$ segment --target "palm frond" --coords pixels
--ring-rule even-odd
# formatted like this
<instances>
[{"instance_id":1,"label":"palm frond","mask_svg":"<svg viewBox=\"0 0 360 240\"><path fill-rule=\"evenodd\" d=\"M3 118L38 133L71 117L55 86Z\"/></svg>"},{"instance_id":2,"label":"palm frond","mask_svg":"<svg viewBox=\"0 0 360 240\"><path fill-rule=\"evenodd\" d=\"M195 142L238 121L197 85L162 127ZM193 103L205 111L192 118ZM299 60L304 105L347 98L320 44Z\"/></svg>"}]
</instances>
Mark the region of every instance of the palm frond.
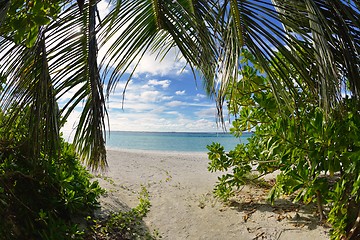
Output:
<instances>
[{"instance_id":1,"label":"palm frond","mask_svg":"<svg viewBox=\"0 0 360 240\"><path fill-rule=\"evenodd\" d=\"M306 44L308 44L307 38L303 38L305 41L299 41L293 36L287 36L285 29L281 25L281 20L285 19L285 15L279 15L272 4L266 1L235 1L231 0L221 3L217 10L219 16L217 18L222 20L224 24L215 26L217 28L213 31L218 33L220 39L218 65L214 75L218 77L216 88L212 90L216 95L220 117L222 112L222 107L228 88L238 81L242 58L242 49L247 48L256 58L262 66L265 71L271 78L271 84L273 89L277 89L274 93L280 98L289 98L289 94L282 94L281 89L288 89L292 90L294 85L293 79L289 78L290 69L288 69L288 64L284 63L279 57L276 62L271 60L277 56L277 52L281 52L296 68L299 73L306 77L308 72L307 66L311 66L313 63L303 56L307 54ZM293 19L287 19L288 24L294 24ZM292 54L296 51L298 55ZM301 33L305 36L306 32ZM289 103L292 101L284 101Z\"/></svg>"},{"instance_id":2,"label":"palm frond","mask_svg":"<svg viewBox=\"0 0 360 240\"><path fill-rule=\"evenodd\" d=\"M359 78L359 46L358 42L359 16L359 10L356 6L339 1L309 0L305 1L285 0L275 0L271 3L267 1L240 1L228 0L222 2L217 10L221 20L226 24L218 25L216 30L221 40L220 45L219 64L214 75L219 76L217 88L213 90L217 95L219 105L221 109L226 90L238 77L238 70L241 66L241 48L245 47L254 55L270 78L271 85L277 97L286 99L286 103L296 103L298 88L310 90L314 96L319 96L319 101L324 109L328 109L339 101L344 84L344 80L350 83L352 93L358 96ZM295 71L290 71L293 67L300 78L290 77ZM286 62L279 58L277 52L286 58ZM292 95L288 94L289 90Z\"/></svg>"},{"instance_id":3,"label":"palm frond","mask_svg":"<svg viewBox=\"0 0 360 240\"><path fill-rule=\"evenodd\" d=\"M301 30L307 32L311 40L311 51L314 64L312 66L313 71L308 74L313 80L316 94L320 96L319 101L326 110L336 104L341 97L341 93L344 89L345 81L350 84L352 94L357 95L359 94L359 46L359 7L354 0L348 3L345 1L327 1L323 0L291 1L277 0L275 1L281 8L280 12L299 21L298 26L284 26L292 35L296 34ZM290 13L288 9L296 9L301 11Z\"/></svg>"},{"instance_id":4,"label":"palm frond","mask_svg":"<svg viewBox=\"0 0 360 240\"><path fill-rule=\"evenodd\" d=\"M47 54L45 42L44 32L40 31L37 42L33 47L29 48L18 46L8 40L2 39L0 45L3 51L4 57L1 69L2 74L9 79L1 96L1 107L5 113L10 115L9 120L8 127L12 127L11 126L25 110L28 114L26 118L19 120L29 127L30 131L28 137L28 141L32 143L29 152L30 156L38 156L42 148L46 153L53 155L57 153L56 149L59 149L60 140L59 137L59 110L55 99L54 88L52 84L49 71Z\"/></svg>"},{"instance_id":5,"label":"palm frond","mask_svg":"<svg viewBox=\"0 0 360 240\"><path fill-rule=\"evenodd\" d=\"M360 55L360 14L359 12L360 8L359 1L354 1L357 5L348 5L342 2L334 1L336 2L330 2L332 8L331 15L326 17L328 21L328 26L337 34L329 34L328 37L333 41L332 52L333 53L335 66L339 73L339 77L343 80L347 81L351 91L355 96L360 96Z\"/></svg>"},{"instance_id":6,"label":"palm frond","mask_svg":"<svg viewBox=\"0 0 360 240\"><path fill-rule=\"evenodd\" d=\"M74 139L74 143L78 152L87 165L94 170L103 170L107 167L105 144L105 123L107 116L103 91L103 81L101 80L97 61L97 54L98 52L96 34L96 3L91 1L91 4L85 4L82 13L76 4L71 5L62 13L57 22L49 26L48 40L50 60L51 61L50 68L56 88L57 99L62 99L65 93L74 91L72 97L66 101L61 110L63 121L66 121L72 111L77 108L81 108L81 103L84 102L81 115L79 120Z\"/></svg>"},{"instance_id":7,"label":"palm frond","mask_svg":"<svg viewBox=\"0 0 360 240\"><path fill-rule=\"evenodd\" d=\"M159 0L155 1L143 0L137 0L135 1L122 1L108 16L104 21L101 38L102 46L106 43L114 39L103 60L104 70L105 74L110 74L108 88L108 92L112 91L123 74L133 67L133 63L139 62L146 51L159 52L163 57L172 48L176 46L190 65L199 68L203 70L204 75L211 75L213 72L209 66L214 66L216 53L211 35L205 24L204 16L209 14L205 11L211 9L208 5L212 1L196 1L196 7L192 1L181 1ZM134 67L132 71L137 70Z\"/></svg>"},{"instance_id":8,"label":"palm frond","mask_svg":"<svg viewBox=\"0 0 360 240\"><path fill-rule=\"evenodd\" d=\"M104 170L107 166L105 143L105 120L106 116L105 99L103 93L103 82L101 81L97 62L97 55L96 24L96 4L94 1L90 1L90 5L88 9L88 16L85 15L88 27L87 32L87 49L86 60L87 62L85 71L88 82L88 97L81 115L75 136L75 145L83 158L90 167L94 170L100 169Z\"/></svg>"},{"instance_id":9,"label":"palm frond","mask_svg":"<svg viewBox=\"0 0 360 240\"><path fill-rule=\"evenodd\" d=\"M59 139L49 134L59 134L59 128L61 124L55 121L62 114L62 122L66 121L72 111L80 106L81 102L85 101L82 113L76 131L74 143L82 159L94 170L106 168L105 134L105 120L107 116L103 91L103 82L101 81L97 62L97 49L95 17L96 9L96 4L84 6L84 12L80 13L79 7L75 3L71 5L66 5L56 21L52 22L49 26L43 27L35 45L30 48L14 44L10 37L0 38L0 49L4 55L1 68L2 75L8 78L6 88L1 97L2 108L10 113L10 109L17 109L11 113L19 112L30 106L32 110L31 119L31 133L34 144L51 142L52 139ZM61 105L61 113L57 107L56 101L63 100L64 93L75 91L75 93L66 103Z\"/></svg>"}]
</instances>

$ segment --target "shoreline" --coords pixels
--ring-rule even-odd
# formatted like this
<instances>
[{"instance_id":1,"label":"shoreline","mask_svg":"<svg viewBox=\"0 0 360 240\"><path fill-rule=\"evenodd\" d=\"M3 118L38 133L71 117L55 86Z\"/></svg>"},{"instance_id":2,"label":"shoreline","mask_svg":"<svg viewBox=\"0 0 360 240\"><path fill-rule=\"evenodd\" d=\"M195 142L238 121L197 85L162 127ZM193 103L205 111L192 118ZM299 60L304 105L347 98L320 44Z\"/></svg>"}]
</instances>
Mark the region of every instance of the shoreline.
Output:
<instances>
[{"instance_id":1,"label":"shoreline","mask_svg":"<svg viewBox=\"0 0 360 240\"><path fill-rule=\"evenodd\" d=\"M107 153L112 152L120 152L129 153L148 154L160 154L166 155L166 154L170 155L174 154L193 155L197 155L201 156L203 155L207 157L207 156L208 151L201 152L203 151L181 151L165 150L161 150L141 149L133 149L127 148L129 149L124 149L113 147L106 147L106 149Z\"/></svg>"},{"instance_id":2,"label":"shoreline","mask_svg":"<svg viewBox=\"0 0 360 240\"><path fill-rule=\"evenodd\" d=\"M134 207L138 204L138 193L143 185L147 188L150 196L151 208L144 222L149 229L158 231L162 238L174 240L181 239L245 239L278 239L282 240L289 239L295 240L306 239L329 239L329 229L319 225L312 216L312 209L307 209L282 199L274 206L260 200L264 193L258 189L245 187L237 200L225 205L213 197L212 191L217 179L223 173L210 173L207 169L208 161L206 153L154 151L140 150L109 150L108 155L109 170L97 179L102 187L107 188L107 194L100 199L103 212L124 210ZM303 221L294 220L299 216Z\"/></svg>"}]
</instances>

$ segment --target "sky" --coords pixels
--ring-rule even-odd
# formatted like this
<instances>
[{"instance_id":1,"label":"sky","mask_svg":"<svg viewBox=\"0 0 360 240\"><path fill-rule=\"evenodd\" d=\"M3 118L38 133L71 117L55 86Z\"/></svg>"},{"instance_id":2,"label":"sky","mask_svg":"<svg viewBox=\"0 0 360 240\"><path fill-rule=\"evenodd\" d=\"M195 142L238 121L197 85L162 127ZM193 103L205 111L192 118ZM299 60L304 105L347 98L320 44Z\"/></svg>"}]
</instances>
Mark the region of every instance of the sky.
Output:
<instances>
[{"instance_id":1,"label":"sky","mask_svg":"<svg viewBox=\"0 0 360 240\"><path fill-rule=\"evenodd\" d=\"M110 96L107 106L111 131L149 131L172 132L221 132L222 128L216 123L217 115L215 100L208 97L203 90L203 84L199 76L195 79L190 69L184 68L185 64L184 60L176 60L175 50L161 61L155 59L155 55L146 54L140 63L126 90L124 104L123 101L123 92L125 83L127 78L119 82L115 90ZM63 131L66 136L73 134L73 129L76 127L81 109L80 105L70 116L66 125L64 126ZM61 99L60 104L66 102L76 90L76 88L69 92Z\"/></svg>"},{"instance_id":2,"label":"sky","mask_svg":"<svg viewBox=\"0 0 360 240\"><path fill-rule=\"evenodd\" d=\"M200 78L195 79L189 67L185 67L186 63L184 59L179 60L178 53L174 50L169 53L162 61L156 59L156 54L146 53L139 65L135 73L126 89L125 100L123 103L123 91L127 78L119 82L115 90L106 105L108 112L111 131L139 131L174 132L222 132L223 128L217 124L217 113L215 100L208 97L203 89L203 84ZM66 137L73 135L81 110L80 105L70 116L62 131ZM98 3L99 13L104 16L109 12L109 6L106 0ZM59 104L64 104L76 90L76 88L64 95ZM104 50L99 52L99 60L104 54Z\"/></svg>"}]
</instances>

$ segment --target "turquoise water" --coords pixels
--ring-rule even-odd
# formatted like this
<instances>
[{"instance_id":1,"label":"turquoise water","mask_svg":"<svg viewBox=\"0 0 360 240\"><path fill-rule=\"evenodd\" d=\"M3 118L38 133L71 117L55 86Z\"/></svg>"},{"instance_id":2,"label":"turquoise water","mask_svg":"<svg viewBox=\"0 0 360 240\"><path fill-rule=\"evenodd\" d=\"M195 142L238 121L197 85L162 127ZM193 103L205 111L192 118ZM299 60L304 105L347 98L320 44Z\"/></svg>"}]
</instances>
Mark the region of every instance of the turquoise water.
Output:
<instances>
[{"instance_id":1,"label":"turquoise water","mask_svg":"<svg viewBox=\"0 0 360 240\"><path fill-rule=\"evenodd\" d=\"M195 152L208 152L206 146L213 142L217 142L223 145L226 151L233 149L238 143L247 143L247 138L251 136L251 133L244 133L242 137L238 139L227 133L195 133L173 132L133 132L111 131L107 139L107 147L110 149L128 149L145 150L168 151Z\"/></svg>"}]
</instances>

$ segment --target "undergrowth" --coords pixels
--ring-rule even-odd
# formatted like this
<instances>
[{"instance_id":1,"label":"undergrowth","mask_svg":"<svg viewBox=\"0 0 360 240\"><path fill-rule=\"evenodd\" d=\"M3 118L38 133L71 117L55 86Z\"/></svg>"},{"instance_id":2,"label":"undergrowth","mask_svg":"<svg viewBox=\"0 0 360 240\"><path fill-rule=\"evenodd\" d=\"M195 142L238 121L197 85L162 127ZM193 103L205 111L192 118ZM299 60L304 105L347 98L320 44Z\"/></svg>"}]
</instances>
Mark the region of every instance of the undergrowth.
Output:
<instances>
[{"instance_id":1,"label":"undergrowth","mask_svg":"<svg viewBox=\"0 0 360 240\"><path fill-rule=\"evenodd\" d=\"M62 145L61 154L58 159L54 159L44 156L38 159L28 159L23 151L21 146L17 146L1 149L0 158L0 214L3 218L0 222L0 239L80 239L84 232L77 225L74 220L90 215L99 206L97 201L103 191L100 187L97 181L91 182L89 173L80 163L77 158L71 145L64 142Z\"/></svg>"},{"instance_id":2,"label":"undergrowth","mask_svg":"<svg viewBox=\"0 0 360 240\"><path fill-rule=\"evenodd\" d=\"M89 172L81 163L72 145L62 140L55 154L50 154L42 148L39 154L33 154L33 140L29 140L29 127L19 119L15 119L11 128L5 128L3 123L8 120L6 116L0 112L0 236L0 240L40 240L95 239L156 239L147 230L142 223L142 219L149 210L150 204L148 194L145 188L142 190L138 206L128 212L113 213L104 220L94 218L94 210L100 207L98 199L105 191L100 187L98 182L91 180L92 176ZM29 116L24 113L24 119ZM158 235L155 231L154 236Z\"/></svg>"},{"instance_id":3,"label":"undergrowth","mask_svg":"<svg viewBox=\"0 0 360 240\"><path fill-rule=\"evenodd\" d=\"M212 172L217 171L222 171L226 172L219 178L214 190L216 196L226 201L241 187L253 181L249 174L255 169L262 175L277 173L276 180L269 194L271 204L282 195L295 195L294 202L301 202L305 204L316 204L319 223L330 224L332 228L329 237L334 240L355 240L360 239L360 132L360 124L359 99L348 96L342 99L327 112L318 107L319 103L303 88L299 93L298 98L292 109L283 108L287 103L275 97L268 78L261 73L261 69L257 69L257 62L249 52L244 50L244 65L241 72L242 78L234 84L227 97L229 113L235 117L230 130L235 137L239 137L245 131L253 130L254 134L248 139L247 143L240 143L232 150L225 152L224 147L217 143L208 146L209 151L208 156L210 161L208 169ZM297 80L301 82L300 76L294 75Z\"/></svg>"},{"instance_id":4,"label":"undergrowth","mask_svg":"<svg viewBox=\"0 0 360 240\"><path fill-rule=\"evenodd\" d=\"M156 230L151 234L144 226L143 219L149 211L151 205L149 199L149 195L147 189L143 186L139 197L139 202L138 206L126 212L120 212L112 213L106 218L101 220L97 219L88 218L88 221L91 225L85 239L89 240L92 239L104 240L109 239L126 239L130 240L135 239L143 239L150 240L162 238Z\"/></svg>"}]
</instances>

